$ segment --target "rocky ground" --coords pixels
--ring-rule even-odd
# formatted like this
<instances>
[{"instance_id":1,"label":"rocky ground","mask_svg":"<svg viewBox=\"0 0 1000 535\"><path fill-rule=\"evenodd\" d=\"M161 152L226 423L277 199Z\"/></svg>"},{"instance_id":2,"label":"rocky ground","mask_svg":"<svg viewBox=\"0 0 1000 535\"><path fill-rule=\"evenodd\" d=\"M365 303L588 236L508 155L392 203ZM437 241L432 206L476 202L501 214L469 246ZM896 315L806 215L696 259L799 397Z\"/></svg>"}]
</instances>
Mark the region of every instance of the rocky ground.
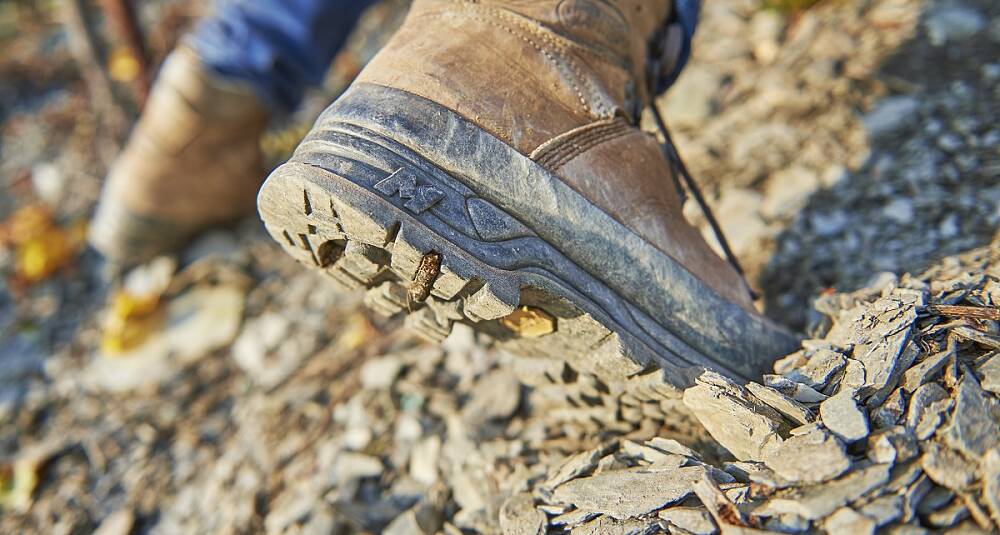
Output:
<instances>
[{"instance_id":1,"label":"rocky ground","mask_svg":"<svg viewBox=\"0 0 1000 535\"><path fill-rule=\"evenodd\" d=\"M440 348L423 345L390 321L364 313L359 296L341 294L285 257L254 222L204 237L176 260L161 259L130 274L121 286L107 287L95 256L81 250L79 235L105 167L101 117L94 116L50 10L0 3L0 35L7 55L0 63L0 177L8 194L0 197L0 266L5 276L0 292L0 532L7 533L418 533L863 533L994 532L1000 525L1000 271L1000 129L1000 6L989 0L826 2L792 15L769 11L753 0L707 2L691 66L661 103L678 141L774 318L809 333L802 350L775 363L775 373L743 386L707 373L680 398L667 396L655 371L620 381L593 375L579 365L501 354L461 328ZM308 109L264 143L275 157L291 145L303 122L349 78L398 18L398 4L374 13ZM143 17L174 22L151 42L160 55L193 12L186 2L150 2Z\"/></svg>"}]
</instances>

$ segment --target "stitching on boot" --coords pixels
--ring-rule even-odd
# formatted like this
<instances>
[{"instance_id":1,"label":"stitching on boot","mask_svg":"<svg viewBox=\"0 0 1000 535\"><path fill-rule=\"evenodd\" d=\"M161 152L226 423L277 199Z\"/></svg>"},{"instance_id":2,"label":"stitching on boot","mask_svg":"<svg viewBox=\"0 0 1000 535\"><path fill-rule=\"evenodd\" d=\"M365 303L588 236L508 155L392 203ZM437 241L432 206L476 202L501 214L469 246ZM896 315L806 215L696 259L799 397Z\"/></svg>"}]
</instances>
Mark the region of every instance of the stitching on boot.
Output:
<instances>
[{"instance_id":1,"label":"stitching on boot","mask_svg":"<svg viewBox=\"0 0 1000 535\"><path fill-rule=\"evenodd\" d=\"M610 133L614 133L617 129L614 123L597 124L592 123L581 129L573 130L555 138L543 145L544 149L533 154L533 159L544 166L548 166L561 160L569 153L574 153L577 148L583 144L589 143L592 139L601 137Z\"/></svg>"},{"instance_id":2,"label":"stitching on boot","mask_svg":"<svg viewBox=\"0 0 1000 535\"><path fill-rule=\"evenodd\" d=\"M565 153L560 159L552 163L552 169L557 170L581 154L598 145L616 138L629 134L629 130L623 129L606 132L600 136L596 136L592 139L588 139L585 143L580 143L576 150Z\"/></svg>"},{"instance_id":3,"label":"stitching on boot","mask_svg":"<svg viewBox=\"0 0 1000 535\"><path fill-rule=\"evenodd\" d=\"M557 54L561 57L567 67L571 69L577 80L587 87L591 101L596 103L596 110L594 105L590 105L591 110L596 116L605 117L613 115L614 105L609 106L605 101L604 93L595 86L592 78L584 75L578 63L573 57L569 47L578 50L586 50L585 48L577 46L566 38L561 36L542 24L527 20L507 11L496 9L489 9L497 16L503 18L540 38L544 42Z\"/></svg>"},{"instance_id":4,"label":"stitching on boot","mask_svg":"<svg viewBox=\"0 0 1000 535\"><path fill-rule=\"evenodd\" d=\"M584 111L596 118L608 118L614 116L618 106L611 102L605 93L597 89L591 77L585 76L577 61L572 56L573 52L585 51L602 61L608 61L595 51L582 47L560 35L544 25L508 11L459 0L462 8L461 14L471 19L479 21L505 31L527 43L545 56L568 80ZM436 13L431 15L440 17L448 13ZM488 18L483 15L491 15L499 20Z\"/></svg>"},{"instance_id":5,"label":"stitching on boot","mask_svg":"<svg viewBox=\"0 0 1000 535\"><path fill-rule=\"evenodd\" d=\"M592 123L565 133L550 140L542 145L531 154L530 158L551 171L555 171L576 157L597 145L631 133L633 129L626 121L619 118L608 122Z\"/></svg>"}]
</instances>

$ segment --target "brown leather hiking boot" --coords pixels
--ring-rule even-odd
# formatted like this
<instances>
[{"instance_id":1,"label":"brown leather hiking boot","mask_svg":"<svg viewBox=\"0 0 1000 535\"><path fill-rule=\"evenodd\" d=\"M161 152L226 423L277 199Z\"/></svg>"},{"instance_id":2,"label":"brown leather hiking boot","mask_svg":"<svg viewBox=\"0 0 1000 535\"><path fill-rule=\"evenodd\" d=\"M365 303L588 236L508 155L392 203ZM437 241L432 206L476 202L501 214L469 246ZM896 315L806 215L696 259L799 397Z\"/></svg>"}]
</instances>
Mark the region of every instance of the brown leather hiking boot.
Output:
<instances>
[{"instance_id":1,"label":"brown leather hiking boot","mask_svg":"<svg viewBox=\"0 0 1000 535\"><path fill-rule=\"evenodd\" d=\"M670 4L640 0L575 0L499 1L417 0L401 29L341 98L327 109L291 159L268 177L257 202L268 231L288 252L347 287L369 287L368 304L388 314L407 311L409 324L430 338L442 339L456 322L468 323L521 353L578 359L619 375L637 374L651 364L663 368L669 381L682 386L702 366L739 376L756 377L793 346L791 338L754 311L747 287L735 270L714 254L683 217L668 163L655 139L636 128L640 111L648 101L647 50L664 32Z\"/></svg>"},{"instance_id":2,"label":"brown leather hiking boot","mask_svg":"<svg viewBox=\"0 0 1000 535\"><path fill-rule=\"evenodd\" d=\"M234 86L207 73L192 51L182 48L174 52L164 65L142 115L125 148L110 170L90 230L90 243L115 263L128 265L173 249L205 228L235 220L252 213L257 190L266 172L259 143L267 121L267 112L249 90Z\"/></svg>"}]
</instances>

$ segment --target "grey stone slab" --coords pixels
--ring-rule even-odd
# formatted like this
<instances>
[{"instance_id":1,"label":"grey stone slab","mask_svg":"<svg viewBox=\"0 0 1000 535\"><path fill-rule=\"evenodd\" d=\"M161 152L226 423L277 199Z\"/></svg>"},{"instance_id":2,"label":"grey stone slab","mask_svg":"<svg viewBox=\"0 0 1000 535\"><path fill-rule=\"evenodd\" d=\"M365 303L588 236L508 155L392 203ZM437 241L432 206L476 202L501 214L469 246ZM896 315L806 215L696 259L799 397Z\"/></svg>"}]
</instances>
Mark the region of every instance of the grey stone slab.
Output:
<instances>
[{"instance_id":1,"label":"grey stone slab","mask_svg":"<svg viewBox=\"0 0 1000 535\"><path fill-rule=\"evenodd\" d=\"M901 372L900 358L909 340L913 324L917 317L915 305L889 296L878 300L871 304L865 314L854 326L855 342L852 357L864 365L866 373L865 395L874 395L887 388L892 388Z\"/></svg>"},{"instance_id":2,"label":"grey stone slab","mask_svg":"<svg viewBox=\"0 0 1000 535\"><path fill-rule=\"evenodd\" d=\"M855 442L864 438L869 434L869 426L867 417L858 405L854 395L851 391L842 391L820 403L820 416L824 425L832 432L847 443Z\"/></svg>"},{"instance_id":3,"label":"grey stone slab","mask_svg":"<svg viewBox=\"0 0 1000 535\"><path fill-rule=\"evenodd\" d=\"M974 482L977 476L975 466L964 458L957 452L934 441L929 441L923 444L924 453L921 459L921 466L931 480L940 485L954 491L964 490Z\"/></svg>"},{"instance_id":4,"label":"grey stone slab","mask_svg":"<svg viewBox=\"0 0 1000 535\"><path fill-rule=\"evenodd\" d=\"M851 465L850 459L847 455L844 446L838 438L822 429L803 435L793 436L780 443L774 443L765 450L764 463L781 477L792 481L804 483L818 483L832 479L844 473Z\"/></svg>"},{"instance_id":5,"label":"grey stone slab","mask_svg":"<svg viewBox=\"0 0 1000 535\"><path fill-rule=\"evenodd\" d=\"M764 446L772 442L781 441L778 431L785 428L782 418L776 411L754 400L745 389L734 384L713 384L701 382L696 386L686 389L683 396L683 402L713 437L718 442L740 460L761 460Z\"/></svg>"},{"instance_id":6,"label":"grey stone slab","mask_svg":"<svg viewBox=\"0 0 1000 535\"><path fill-rule=\"evenodd\" d=\"M876 522L867 516L863 515L848 507L842 507L825 519L823 525L827 532L833 534L839 533L857 535L870 535L874 533L876 528Z\"/></svg>"},{"instance_id":7,"label":"grey stone slab","mask_svg":"<svg viewBox=\"0 0 1000 535\"><path fill-rule=\"evenodd\" d=\"M908 428L913 429L918 438L925 438L934 432L941 423L943 414L953 403L947 391L937 383L926 383L917 389L910 398L905 423Z\"/></svg>"},{"instance_id":8,"label":"grey stone slab","mask_svg":"<svg viewBox=\"0 0 1000 535\"><path fill-rule=\"evenodd\" d=\"M560 503L570 504L582 510L598 512L619 520L637 517L652 512L679 501L693 493L693 486L705 471L703 467L687 467L674 470L662 471L628 470L609 472L572 480L558 487L553 494L553 500Z\"/></svg>"},{"instance_id":9,"label":"grey stone slab","mask_svg":"<svg viewBox=\"0 0 1000 535\"><path fill-rule=\"evenodd\" d=\"M879 464L851 472L835 480L812 486L789 489L780 493L768 501L764 509L767 513L776 514L791 513L813 521L830 515L836 510L888 481L891 465Z\"/></svg>"},{"instance_id":10,"label":"grey stone slab","mask_svg":"<svg viewBox=\"0 0 1000 535\"><path fill-rule=\"evenodd\" d=\"M695 507L672 507L659 512L658 516L670 526L681 529L693 535L714 535L718 530L715 523L705 508Z\"/></svg>"},{"instance_id":11,"label":"grey stone slab","mask_svg":"<svg viewBox=\"0 0 1000 535\"><path fill-rule=\"evenodd\" d=\"M808 357L806 364L783 375L788 378L808 385L814 388L820 389L830 383L837 373L842 370L846 362L846 357L839 352L829 349L819 349Z\"/></svg>"},{"instance_id":12,"label":"grey stone slab","mask_svg":"<svg viewBox=\"0 0 1000 535\"><path fill-rule=\"evenodd\" d=\"M986 359L977 369L981 377L981 388L994 394L1000 394L1000 352L994 352L991 356Z\"/></svg>"},{"instance_id":13,"label":"grey stone slab","mask_svg":"<svg viewBox=\"0 0 1000 535\"><path fill-rule=\"evenodd\" d=\"M809 386L778 375L763 375L764 385L775 389L798 402L806 404L815 404L827 399L828 396L816 390Z\"/></svg>"},{"instance_id":14,"label":"grey stone slab","mask_svg":"<svg viewBox=\"0 0 1000 535\"><path fill-rule=\"evenodd\" d=\"M796 424L800 425L804 425L812 422L815 418L814 414L806 407L802 404L786 396L775 389L751 382L746 385L746 388L758 399L771 407Z\"/></svg>"},{"instance_id":15,"label":"grey stone slab","mask_svg":"<svg viewBox=\"0 0 1000 535\"><path fill-rule=\"evenodd\" d=\"M857 511L874 521L877 526L881 527L897 520L902 517L903 513L904 496L896 494L890 494L877 497L859 506L856 506Z\"/></svg>"},{"instance_id":16,"label":"grey stone slab","mask_svg":"<svg viewBox=\"0 0 1000 535\"><path fill-rule=\"evenodd\" d=\"M980 471L979 475L983 485L981 493L981 500L986 506L994 523L1000 526L1000 450L996 449L992 449L984 455L980 465Z\"/></svg>"},{"instance_id":17,"label":"grey stone slab","mask_svg":"<svg viewBox=\"0 0 1000 535\"><path fill-rule=\"evenodd\" d=\"M566 527L570 528L574 526L590 520L600 515L600 513L589 511L576 509L559 515L549 520L549 524L553 526Z\"/></svg>"},{"instance_id":18,"label":"grey stone slab","mask_svg":"<svg viewBox=\"0 0 1000 535\"><path fill-rule=\"evenodd\" d=\"M947 360L955 355L953 349L949 349L927 357L904 372L901 385L904 390L911 393L915 391L918 387L932 379L934 376L942 370Z\"/></svg>"},{"instance_id":19,"label":"grey stone slab","mask_svg":"<svg viewBox=\"0 0 1000 535\"><path fill-rule=\"evenodd\" d=\"M565 460L559 467L544 483L541 487L551 490L564 483L580 476L588 473L596 468L599 461L605 455L612 450L611 443L591 450L581 452L574 455Z\"/></svg>"},{"instance_id":20,"label":"grey stone slab","mask_svg":"<svg viewBox=\"0 0 1000 535\"><path fill-rule=\"evenodd\" d=\"M547 525L547 515L535 508L534 499L530 493L523 492L511 496L501 507L499 517L500 526L504 534L515 535L544 535Z\"/></svg>"},{"instance_id":21,"label":"grey stone slab","mask_svg":"<svg viewBox=\"0 0 1000 535\"><path fill-rule=\"evenodd\" d=\"M916 438L912 432L903 426L896 426L878 431L868 437L868 443L867 454L868 458L877 463L892 463L909 461L920 453Z\"/></svg>"},{"instance_id":22,"label":"grey stone slab","mask_svg":"<svg viewBox=\"0 0 1000 535\"><path fill-rule=\"evenodd\" d=\"M984 391L972 373L966 373L959 382L955 397L955 404L950 423L944 433L946 442L952 447L964 453L970 458L979 458L989 450L1000 446L1000 403L996 398Z\"/></svg>"},{"instance_id":23,"label":"grey stone slab","mask_svg":"<svg viewBox=\"0 0 1000 535\"><path fill-rule=\"evenodd\" d=\"M882 429L897 425L902 417L906 410L906 398L902 388L897 388L889 395L885 401L872 412L871 422L875 428Z\"/></svg>"}]
</instances>

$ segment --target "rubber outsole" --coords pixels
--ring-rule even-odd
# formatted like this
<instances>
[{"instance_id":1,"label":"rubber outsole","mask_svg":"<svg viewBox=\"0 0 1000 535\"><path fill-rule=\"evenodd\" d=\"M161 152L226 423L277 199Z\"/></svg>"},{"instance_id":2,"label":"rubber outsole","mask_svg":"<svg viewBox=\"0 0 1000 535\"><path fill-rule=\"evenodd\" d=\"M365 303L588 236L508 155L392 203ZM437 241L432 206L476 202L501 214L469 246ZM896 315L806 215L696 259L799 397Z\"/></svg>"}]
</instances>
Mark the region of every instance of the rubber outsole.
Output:
<instances>
[{"instance_id":1,"label":"rubber outsole","mask_svg":"<svg viewBox=\"0 0 1000 535\"><path fill-rule=\"evenodd\" d=\"M603 377L629 377L655 366L662 370L664 381L682 389L704 368L713 368L738 378L756 374L779 353L760 356L748 366L746 358L728 358L685 340L617 290L602 277L594 275L519 219L470 187L489 179L446 171L432 145L464 143L443 130L427 151L418 151L393 139L391 124L380 132L351 120L343 101L378 97L393 110L384 97L389 88L375 88L376 96L366 88L347 95L327 111L290 161L274 171L259 192L258 207L270 235L300 262L325 273L339 285L350 289L367 288L366 305L383 315L407 314L406 323L427 339L441 341L458 321L496 338L500 344L519 354L564 358ZM585 201L577 219L609 217ZM451 111L439 107L424 121L431 126ZM791 338L776 328L776 347L790 345ZM712 313L708 304L720 298L709 292L703 313ZM420 98L398 91L388 96L407 99ZM728 315L722 314L716 328L725 329ZM498 141L490 150L514 150ZM625 226L611 230L631 239ZM600 238L584 232L576 240ZM464 121L456 116L447 116L448 121ZM547 173L536 165L532 173ZM720 309L731 317L732 307ZM428 100L420 105L436 106Z\"/></svg>"}]
</instances>

